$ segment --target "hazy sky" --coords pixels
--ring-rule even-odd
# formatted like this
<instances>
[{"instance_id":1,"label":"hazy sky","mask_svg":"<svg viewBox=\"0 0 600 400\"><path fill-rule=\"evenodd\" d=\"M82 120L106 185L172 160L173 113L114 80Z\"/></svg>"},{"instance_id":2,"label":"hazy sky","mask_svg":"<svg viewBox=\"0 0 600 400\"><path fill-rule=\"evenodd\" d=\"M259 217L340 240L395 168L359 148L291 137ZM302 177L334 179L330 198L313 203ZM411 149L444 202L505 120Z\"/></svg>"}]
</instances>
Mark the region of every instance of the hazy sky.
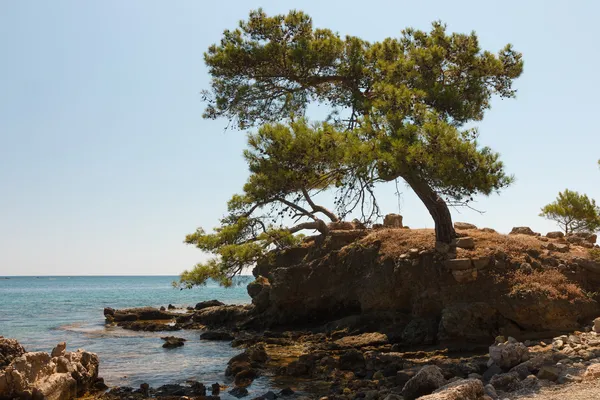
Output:
<instances>
[{"instance_id":1,"label":"hazy sky","mask_svg":"<svg viewBox=\"0 0 600 400\"><path fill-rule=\"evenodd\" d=\"M0 1L0 275L85 274L177 274L203 258L199 250L183 245L183 237L198 226L213 227L225 210L225 201L242 187L248 173L240 155L245 143L244 133L223 130L227 121L206 121L201 118L203 107L198 91L208 87L209 78L201 56L209 45L219 40L223 29L232 28L254 8L262 7L269 13L286 12L291 6L312 14L315 24L374 41L397 35L405 26L428 29L431 21L442 19L451 31L478 33L482 47L495 52L509 42L524 54L525 72L517 82L517 100L496 100L480 126L481 142L500 152L509 172L516 174L517 182L499 196L478 199L477 207L487 212L482 215L466 210L452 212L455 219L507 232L515 225L527 225L543 233L556 227L538 216L540 207L554 199L558 191L568 188L585 192L600 200L600 172L595 164L600 155L598 133L600 42L598 27L599 3L595 1L358 1L266 1L242 0L214 1L61 1ZM404 185L401 212L410 227L433 227L433 223L424 207ZM383 187L379 192L384 213L399 211L393 187Z\"/></svg>"}]
</instances>

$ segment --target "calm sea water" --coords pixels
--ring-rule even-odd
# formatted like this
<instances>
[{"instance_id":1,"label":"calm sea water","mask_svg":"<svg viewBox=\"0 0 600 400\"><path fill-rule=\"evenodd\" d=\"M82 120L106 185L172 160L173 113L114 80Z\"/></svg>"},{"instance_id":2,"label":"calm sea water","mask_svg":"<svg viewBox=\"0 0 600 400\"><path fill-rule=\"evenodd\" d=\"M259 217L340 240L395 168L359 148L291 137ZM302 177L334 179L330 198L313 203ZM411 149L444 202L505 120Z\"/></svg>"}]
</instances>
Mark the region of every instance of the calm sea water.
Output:
<instances>
[{"instance_id":1,"label":"calm sea water","mask_svg":"<svg viewBox=\"0 0 600 400\"><path fill-rule=\"evenodd\" d=\"M228 360L241 351L231 348L228 342L200 341L198 331L156 332L136 332L104 326L103 307L123 308L143 306L166 306L170 303L176 306L193 306L200 301L216 299L229 304L249 303L250 299L246 291L246 285L252 277L240 277L240 285L226 289L210 283L206 286L189 290L174 289L170 283L178 277L172 276L94 276L74 276L70 277L11 277L7 279L0 278L0 336L18 339L28 351L49 351L59 342L66 341L68 350L82 348L97 353L100 358L100 374L110 386L138 386L144 382L154 386L170 383L181 383L188 379L194 379L204 383L225 382L224 371ZM188 339L184 346L176 349L163 349L160 337L171 334ZM261 394L270 388L267 378L260 378L248 389L253 394Z\"/></svg>"}]
</instances>

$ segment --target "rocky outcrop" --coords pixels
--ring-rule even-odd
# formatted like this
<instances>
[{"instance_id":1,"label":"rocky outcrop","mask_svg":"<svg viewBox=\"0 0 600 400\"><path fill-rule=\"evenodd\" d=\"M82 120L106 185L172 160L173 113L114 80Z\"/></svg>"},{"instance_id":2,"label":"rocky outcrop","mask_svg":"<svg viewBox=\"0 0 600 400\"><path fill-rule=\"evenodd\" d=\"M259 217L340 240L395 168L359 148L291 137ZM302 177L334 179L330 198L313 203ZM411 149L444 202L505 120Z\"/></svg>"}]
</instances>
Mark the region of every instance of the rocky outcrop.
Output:
<instances>
[{"instance_id":1,"label":"rocky outcrop","mask_svg":"<svg viewBox=\"0 0 600 400\"><path fill-rule=\"evenodd\" d=\"M220 301L216 300L209 300L207 301L200 302L195 305L195 310L201 310L209 307L220 306L226 305Z\"/></svg>"},{"instance_id":2,"label":"rocky outcrop","mask_svg":"<svg viewBox=\"0 0 600 400\"><path fill-rule=\"evenodd\" d=\"M82 395L98 386L103 386L102 380L98 378L99 361L96 354L80 350L76 352L66 352L62 343L53 350L54 357L47 353L41 352L30 352L14 358L8 366L0 372L0 398L11 398L61 400L71 399Z\"/></svg>"},{"instance_id":3,"label":"rocky outcrop","mask_svg":"<svg viewBox=\"0 0 600 400\"><path fill-rule=\"evenodd\" d=\"M10 364L14 358L22 356L25 352L25 349L19 344L17 340L5 338L0 335L0 370L4 368Z\"/></svg>"},{"instance_id":4,"label":"rocky outcrop","mask_svg":"<svg viewBox=\"0 0 600 400\"><path fill-rule=\"evenodd\" d=\"M134 308L118 310L110 308L104 308L104 314L107 322L125 322L138 321L171 320L177 317L180 314L173 313L150 307L143 307L139 308Z\"/></svg>"},{"instance_id":5,"label":"rocky outcrop","mask_svg":"<svg viewBox=\"0 0 600 400\"><path fill-rule=\"evenodd\" d=\"M555 251L543 250L541 241L536 248L518 248L519 258L513 258L505 252L511 249L493 250L477 236L477 248L469 249L472 243L466 243L464 253L468 258L447 259L447 255L431 249L408 248L403 254L389 254L386 249L393 244L358 238L350 244L340 247L325 243L321 246L287 250L270 258L271 262L263 261L253 271L258 280L247 288L256 308L241 316L259 321L261 327L289 326L325 323L338 320L341 325L370 319L363 332L377 331L408 344L476 342L488 343L499 335L510 336L520 339L543 335L550 336L577 329L591 318L600 314L600 306L594 297L585 295L584 291L594 292L600 283L600 266L591 260L580 258L562 259L560 243L551 242ZM412 232L403 230L386 230L381 235L396 235L408 242ZM517 282L511 278L517 271L523 276L530 273L532 282ZM547 290L556 290L561 296L548 296ZM196 314L195 319L206 320ZM219 321L232 321L230 317ZM544 288L546 284L554 287Z\"/></svg>"}]
</instances>

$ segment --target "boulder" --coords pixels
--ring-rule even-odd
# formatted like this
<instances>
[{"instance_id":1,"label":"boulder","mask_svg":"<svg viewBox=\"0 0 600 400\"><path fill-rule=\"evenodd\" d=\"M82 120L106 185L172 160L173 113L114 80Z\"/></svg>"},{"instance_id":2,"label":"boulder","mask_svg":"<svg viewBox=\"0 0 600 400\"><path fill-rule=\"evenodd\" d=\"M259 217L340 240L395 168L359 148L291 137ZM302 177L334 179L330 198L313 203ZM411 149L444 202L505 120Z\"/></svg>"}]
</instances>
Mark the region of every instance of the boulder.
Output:
<instances>
[{"instance_id":1,"label":"boulder","mask_svg":"<svg viewBox=\"0 0 600 400\"><path fill-rule=\"evenodd\" d=\"M520 234L533 236L537 236L538 234L531 230L531 228L527 227L513 227L510 233L508 234Z\"/></svg>"},{"instance_id":2,"label":"boulder","mask_svg":"<svg viewBox=\"0 0 600 400\"><path fill-rule=\"evenodd\" d=\"M483 400L486 393L483 385L481 381L477 379L461 379L443 386L434 391L433 394L427 395L419 398L419 400Z\"/></svg>"},{"instance_id":3,"label":"boulder","mask_svg":"<svg viewBox=\"0 0 600 400\"><path fill-rule=\"evenodd\" d=\"M98 374L99 361L96 354L79 350L75 352L65 352L63 356L52 358L49 353L39 352L26 353L14 358L6 368L0 372L0 398L40 398L55 400L66 400L81 396L94 388L99 381Z\"/></svg>"},{"instance_id":4,"label":"boulder","mask_svg":"<svg viewBox=\"0 0 600 400\"><path fill-rule=\"evenodd\" d=\"M563 244L550 242L546 244L541 247L544 248L548 250L553 251L564 253L568 252L570 249L570 245L567 243Z\"/></svg>"},{"instance_id":5,"label":"boulder","mask_svg":"<svg viewBox=\"0 0 600 400\"><path fill-rule=\"evenodd\" d=\"M388 338L385 334L375 332L371 333L366 333L359 335L351 336L347 336L335 341L334 343L341 348L357 348L369 346L383 345L388 343Z\"/></svg>"},{"instance_id":6,"label":"boulder","mask_svg":"<svg viewBox=\"0 0 600 400\"><path fill-rule=\"evenodd\" d=\"M473 238L471 237L462 237L456 239L456 247L466 249L474 249L475 247L475 243Z\"/></svg>"},{"instance_id":7,"label":"boulder","mask_svg":"<svg viewBox=\"0 0 600 400\"><path fill-rule=\"evenodd\" d=\"M51 355L52 358L57 357L61 357L65 355L66 347L66 342L61 342L52 350Z\"/></svg>"},{"instance_id":8,"label":"boulder","mask_svg":"<svg viewBox=\"0 0 600 400\"><path fill-rule=\"evenodd\" d=\"M555 382L559 377L561 372L561 370L555 366L542 366L539 371L537 375L538 380L539 379L543 379Z\"/></svg>"},{"instance_id":9,"label":"boulder","mask_svg":"<svg viewBox=\"0 0 600 400\"><path fill-rule=\"evenodd\" d=\"M247 389L243 387L234 387L233 389L228 392L228 393L237 398L241 398L247 396L249 393Z\"/></svg>"},{"instance_id":10,"label":"boulder","mask_svg":"<svg viewBox=\"0 0 600 400\"><path fill-rule=\"evenodd\" d=\"M174 348L183 346L186 340L186 339L181 338L172 336L168 336L166 337L162 337L160 338L166 342L161 346L164 348Z\"/></svg>"},{"instance_id":11,"label":"boulder","mask_svg":"<svg viewBox=\"0 0 600 400\"><path fill-rule=\"evenodd\" d=\"M197 303L195 307L195 310L201 310L205 308L217 306L221 306L225 305L225 304L217 300L207 300L209 301L205 301Z\"/></svg>"},{"instance_id":12,"label":"boulder","mask_svg":"<svg viewBox=\"0 0 600 400\"><path fill-rule=\"evenodd\" d=\"M477 226L474 225L469 223L463 222L455 222L454 224L454 228L457 230L464 230L473 229L477 229Z\"/></svg>"},{"instance_id":13,"label":"boulder","mask_svg":"<svg viewBox=\"0 0 600 400\"><path fill-rule=\"evenodd\" d=\"M389 228L403 228L403 218L401 215L397 214L388 214L384 217L384 221L383 223L384 227Z\"/></svg>"},{"instance_id":14,"label":"boulder","mask_svg":"<svg viewBox=\"0 0 600 400\"><path fill-rule=\"evenodd\" d=\"M497 390L505 391L505 392L517 390L519 387L519 381L520 383L519 375L515 372L506 373L495 375L490 379L490 384Z\"/></svg>"},{"instance_id":15,"label":"boulder","mask_svg":"<svg viewBox=\"0 0 600 400\"><path fill-rule=\"evenodd\" d=\"M206 331L208 332L204 332L200 335L200 339L204 340L219 341L230 341L234 339L233 335L230 333L226 331Z\"/></svg>"},{"instance_id":16,"label":"boulder","mask_svg":"<svg viewBox=\"0 0 600 400\"><path fill-rule=\"evenodd\" d=\"M406 382L402 390L402 394L405 400L414 400L422 396L427 395L446 384L444 377L440 368L432 365L429 365L422 368L416 375Z\"/></svg>"},{"instance_id":17,"label":"boulder","mask_svg":"<svg viewBox=\"0 0 600 400\"><path fill-rule=\"evenodd\" d=\"M570 235L568 236L571 237L578 237L591 244L595 244L597 240L597 235L593 233L585 232L577 232Z\"/></svg>"},{"instance_id":18,"label":"boulder","mask_svg":"<svg viewBox=\"0 0 600 400\"><path fill-rule=\"evenodd\" d=\"M594 332L599 333L600 333L600 317L596 318L595 318L593 322L593 328L592 328Z\"/></svg>"},{"instance_id":19,"label":"boulder","mask_svg":"<svg viewBox=\"0 0 600 400\"><path fill-rule=\"evenodd\" d=\"M14 358L22 356L25 352L25 349L19 344L17 340L5 338L0 335L0 370L7 366L11 363Z\"/></svg>"},{"instance_id":20,"label":"boulder","mask_svg":"<svg viewBox=\"0 0 600 400\"><path fill-rule=\"evenodd\" d=\"M494 363L500 367L505 369L509 369L529 359L529 349L522 343L509 339L509 341L495 344L489 347L489 354Z\"/></svg>"},{"instance_id":21,"label":"boulder","mask_svg":"<svg viewBox=\"0 0 600 400\"><path fill-rule=\"evenodd\" d=\"M452 274L455 280L459 283L466 283L471 282L476 280L478 275L477 269L473 268L473 269L464 270L452 271Z\"/></svg>"},{"instance_id":22,"label":"boulder","mask_svg":"<svg viewBox=\"0 0 600 400\"><path fill-rule=\"evenodd\" d=\"M564 233L560 231L554 231L552 232L548 232L546 235L547 238L556 239L560 239L565 237Z\"/></svg>"}]
</instances>

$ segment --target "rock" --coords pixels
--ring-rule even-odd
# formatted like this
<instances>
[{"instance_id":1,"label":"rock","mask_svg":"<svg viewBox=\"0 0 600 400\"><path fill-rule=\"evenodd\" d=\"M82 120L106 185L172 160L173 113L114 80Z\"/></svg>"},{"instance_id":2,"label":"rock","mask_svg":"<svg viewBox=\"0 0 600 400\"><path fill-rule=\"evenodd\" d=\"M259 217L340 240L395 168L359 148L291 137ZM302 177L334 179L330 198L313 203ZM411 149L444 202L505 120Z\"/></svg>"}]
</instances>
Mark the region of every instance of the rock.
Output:
<instances>
[{"instance_id":1,"label":"rock","mask_svg":"<svg viewBox=\"0 0 600 400\"><path fill-rule=\"evenodd\" d=\"M471 282L476 280L478 275L478 270L474 268L472 269L466 270L452 271L452 274L455 280L459 283L466 283Z\"/></svg>"},{"instance_id":2,"label":"rock","mask_svg":"<svg viewBox=\"0 0 600 400\"><path fill-rule=\"evenodd\" d=\"M512 368L511 368L509 372L516 372L521 380L525 379L525 378L531 374L531 372L532 366L530 361L526 361L522 363Z\"/></svg>"},{"instance_id":3,"label":"rock","mask_svg":"<svg viewBox=\"0 0 600 400\"><path fill-rule=\"evenodd\" d=\"M373 346L387 344L388 342L388 337L384 334L375 332L373 333L366 333L359 335L351 336L347 336L335 341L334 343L341 348L352 348L350 347L358 348L368 346Z\"/></svg>"},{"instance_id":4,"label":"rock","mask_svg":"<svg viewBox=\"0 0 600 400\"><path fill-rule=\"evenodd\" d=\"M268 391L268 392L262 395L261 397L266 400L274 400L278 397L277 396L274 392L270 391Z\"/></svg>"},{"instance_id":5,"label":"rock","mask_svg":"<svg viewBox=\"0 0 600 400\"><path fill-rule=\"evenodd\" d=\"M476 379L460 379L439 388L429 395L421 397L419 397L419 400L483 400L486 393L483 385L481 381Z\"/></svg>"},{"instance_id":6,"label":"rock","mask_svg":"<svg viewBox=\"0 0 600 400\"><path fill-rule=\"evenodd\" d=\"M477 226L474 225L469 223L463 222L456 222L454 223L454 227L457 231L458 230L477 229Z\"/></svg>"},{"instance_id":7,"label":"rock","mask_svg":"<svg viewBox=\"0 0 600 400\"><path fill-rule=\"evenodd\" d=\"M583 375L583 380L586 381L595 380L599 378L600 378L600 363L595 363L590 365L589 365Z\"/></svg>"},{"instance_id":8,"label":"rock","mask_svg":"<svg viewBox=\"0 0 600 400\"><path fill-rule=\"evenodd\" d=\"M167 310L172 310L177 308L171 304L169 304L167 308L169 309Z\"/></svg>"},{"instance_id":9,"label":"rock","mask_svg":"<svg viewBox=\"0 0 600 400\"><path fill-rule=\"evenodd\" d=\"M420 397L431 393L442 386L446 383L440 368L436 366L429 365L424 367L413 377L405 384L402 390L402 394L405 400L414 400Z\"/></svg>"},{"instance_id":10,"label":"rock","mask_svg":"<svg viewBox=\"0 0 600 400\"><path fill-rule=\"evenodd\" d=\"M600 333L600 317L599 317L595 319L594 318L593 324L593 328L592 328L594 332L599 333Z\"/></svg>"},{"instance_id":11,"label":"rock","mask_svg":"<svg viewBox=\"0 0 600 400\"><path fill-rule=\"evenodd\" d=\"M558 239L564 238L564 233L559 231L555 231L551 232L548 232L546 235L547 238Z\"/></svg>"},{"instance_id":12,"label":"rock","mask_svg":"<svg viewBox=\"0 0 600 400\"><path fill-rule=\"evenodd\" d=\"M279 392L280 397L281 396L289 396L294 394L295 393L291 388L288 387L283 389Z\"/></svg>"},{"instance_id":13,"label":"rock","mask_svg":"<svg viewBox=\"0 0 600 400\"><path fill-rule=\"evenodd\" d=\"M484 372L483 377L483 381L488 381L494 376L502 373L503 372L502 368L501 368L495 364L493 364Z\"/></svg>"},{"instance_id":14,"label":"rock","mask_svg":"<svg viewBox=\"0 0 600 400\"><path fill-rule=\"evenodd\" d=\"M98 381L98 370L99 362L96 354L79 350L75 352L66 353L62 356L53 358L48 353L40 352L25 353L18 357L13 358L9 366L0 372L0 398L40 398L61 400L71 399L82 395L88 391L93 389Z\"/></svg>"},{"instance_id":15,"label":"rock","mask_svg":"<svg viewBox=\"0 0 600 400\"><path fill-rule=\"evenodd\" d=\"M237 398L241 398L246 396L248 395L248 391L246 388L242 387L236 387L231 390L228 393Z\"/></svg>"},{"instance_id":16,"label":"rock","mask_svg":"<svg viewBox=\"0 0 600 400\"><path fill-rule=\"evenodd\" d=\"M0 335L0 370L7 366L11 363L14 358L22 356L25 352L25 349L19 344L17 340L5 338Z\"/></svg>"},{"instance_id":17,"label":"rock","mask_svg":"<svg viewBox=\"0 0 600 400\"><path fill-rule=\"evenodd\" d=\"M203 332L200 336L200 339L204 340L217 341L230 341L234 339L233 335L231 333L224 331L205 331L207 332Z\"/></svg>"},{"instance_id":18,"label":"rock","mask_svg":"<svg viewBox=\"0 0 600 400\"><path fill-rule=\"evenodd\" d=\"M515 372L511 372L507 373L499 374L494 376L490 379L490 383L496 390L507 391L513 391L518 389L520 380L518 374Z\"/></svg>"},{"instance_id":19,"label":"rock","mask_svg":"<svg viewBox=\"0 0 600 400\"><path fill-rule=\"evenodd\" d=\"M366 365L365 360L363 353L355 349L351 349L342 354L339 359L339 368L342 370L348 370L353 371L361 369L364 369Z\"/></svg>"},{"instance_id":20,"label":"rock","mask_svg":"<svg viewBox=\"0 0 600 400\"><path fill-rule=\"evenodd\" d=\"M195 305L195 310L201 310L205 308L217 306L221 306L225 305L225 304L217 300L207 300L209 301L204 301L200 302Z\"/></svg>"},{"instance_id":21,"label":"rock","mask_svg":"<svg viewBox=\"0 0 600 400\"><path fill-rule=\"evenodd\" d=\"M166 337L162 337L160 338L166 342L161 346L164 348L174 348L183 346L186 340L186 339L181 338L172 336L168 336Z\"/></svg>"},{"instance_id":22,"label":"rock","mask_svg":"<svg viewBox=\"0 0 600 400\"><path fill-rule=\"evenodd\" d=\"M456 247L466 249L474 249L475 247L475 243L473 238L471 237L462 237L456 239Z\"/></svg>"},{"instance_id":23,"label":"rock","mask_svg":"<svg viewBox=\"0 0 600 400\"><path fill-rule=\"evenodd\" d=\"M564 244L549 242L548 244L543 246L545 248L549 250L564 253L568 252L570 250L570 246L568 243Z\"/></svg>"},{"instance_id":24,"label":"rock","mask_svg":"<svg viewBox=\"0 0 600 400\"><path fill-rule=\"evenodd\" d=\"M212 396L218 396L220 393L220 385L217 383L215 383L211 385L211 390Z\"/></svg>"},{"instance_id":25,"label":"rock","mask_svg":"<svg viewBox=\"0 0 600 400\"><path fill-rule=\"evenodd\" d=\"M143 396L145 397L149 397L149 393L150 385L147 383L142 383L140 386L140 390Z\"/></svg>"},{"instance_id":26,"label":"rock","mask_svg":"<svg viewBox=\"0 0 600 400\"><path fill-rule=\"evenodd\" d=\"M401 215L397 214L389 214L384 217L384 221L383 223L384 227L389 228L402 228L403 226L403 218Z\"/></svg>"},{"instance_id":27,"label":"rock","mask_svg":"<svg viewBox=\"0 0 600 400\"><path fill-rule=\"evenodd\" d=\"M489 354L494 363L500 367L505 369L509 369L529 359L529 349L522 343L513 343L509 342L495 344L489 347Z\"/></svg>"},{"instance_id":28,"label":"rock","mask_svg":"<svg viewBox=\"0 0 600 400\"><path fill-rule=\"evenodd\" d=\"M114 310L109 308L105 309L104 313L108 321L110 316L115 322L134 321L164 320L169 320L174 319L177 315L151 307L143 307L139 308L135 308L118 310Z\"/></svg>"},{"instance_id":29,"label":"rock","mask_svg":"<svg viewBox=\"0 0 600 400\"><path fill-rule=\"evenodd\" d=\"M527 235L536 236L539 234L537 234L530 229L532 228L526 227L513 227L510 233L508 234L520 234Z\"/></svg>"},{"instance_id":30,"label":"rock","mask_svg":"<svg viewBox=\"0 0 600 400\"><path fill-rule=\"evenodd\" d=\"M485 394L487 395L494 400L498 399L499 397L495 389L492 384L487 384L484 388Z\"/></svg>"},{"instance_id":31,"label":"rock","mask_svg":"<svg viewBox=\"0 0 600 400\"><path fill-rule=\"evenodd\" d=\"M472 259L466 258L461 258L457 259L453 259L445 260L445 265L449 270L454 271L460 271L472 269L473 267L471 260Z\"/></svg>"},{"instance_id":32,"label":"rock","mask_svg":"<svg viewBox=\"0 0 600 400\"><path fill-rule=\"evenodd\" d=\"M51 355L52 358L57 357L61 357L65 355L66 346L66 342L61 342L52 350Z\"/></svg>"},{"instance_id":33,"label":"rock","mask_svg":"<svg viewBox=\"0 0 600 400\"><path fill-rule=\"evenodd\" d=\"M270 284L268 279L264 277L259 275L255 280L247 285L247 291L250 296L255 307L257 312L261 312L267 309L269 305L270 301Z\"/></svg>"},{"instance_id":34,"label":"rock","mask_svg":"<svg viewBox=\"0 0 600 400\"><path fill-rule=\"evenodd\" d=\"M593 248L593 244L589 240L584 237L583 237L576 235L570 235L565 237L566 241L572 244L588 248ZM595 243L595 239L594 237L594 241Z\"/></svg>"},{"instance_id":35,"label":"rock","mask_svg":"<svg viewBox=\"0 0 600 400\"><path fill-rule=\"evenodd\" d=\"M537 375L538 380L539 379L543 379L555 382L559 377L560 373L561 372L559 368L552 366L542 366Z\"/></svg>"},{"instance_id":36,"label":"rock","mask_svg":"<svg viewBox=\"0 0 600 400\"><path fill-rule=\"evenodd\" d=\"M597 239L597 235L593 233L583 232L577 232L570 235L569 236L570 237L575 237L583 239L583 240L592 245L596 243ZM568 237L567 236L567 241L568 239Z\"/></svg>"},{"instance_id":37,"label":"rock","mask_svg":"<svg viewBox=\"0 0 600 400\"><path fill-rule=\"evenodd\" d=\"M234 378L234 383L236 386L240 386L244 387L249 386L252 382L257 376L257 372L253 369L248 369L250 370L244 370L236 374Z\"/></svg>"}]
</instances>

